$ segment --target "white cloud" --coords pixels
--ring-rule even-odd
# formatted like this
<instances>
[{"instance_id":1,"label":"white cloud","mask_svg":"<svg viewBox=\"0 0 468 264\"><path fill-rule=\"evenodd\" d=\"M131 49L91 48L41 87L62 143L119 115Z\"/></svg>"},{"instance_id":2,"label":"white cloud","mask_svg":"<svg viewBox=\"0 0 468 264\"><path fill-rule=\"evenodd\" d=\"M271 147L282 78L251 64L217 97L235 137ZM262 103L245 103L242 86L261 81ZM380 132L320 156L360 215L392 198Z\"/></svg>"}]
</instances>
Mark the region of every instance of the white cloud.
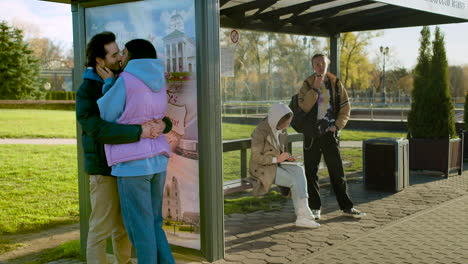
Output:
<instances>
[{"instance_id":1,"label":"white cloud","mask_svg":"<svg viewBox=\"0 0 468 264\"><path fill-rule=\"evenodd\" d=\"M0 3L0 19L8 21L11 24L21 24L26 25L25 33L34 36L37 34L42 37L46 37L65 46L67 48L71 48L73 40L72 18L70 5L34 0L2 0Z\"/></svg>"}]
</instances>

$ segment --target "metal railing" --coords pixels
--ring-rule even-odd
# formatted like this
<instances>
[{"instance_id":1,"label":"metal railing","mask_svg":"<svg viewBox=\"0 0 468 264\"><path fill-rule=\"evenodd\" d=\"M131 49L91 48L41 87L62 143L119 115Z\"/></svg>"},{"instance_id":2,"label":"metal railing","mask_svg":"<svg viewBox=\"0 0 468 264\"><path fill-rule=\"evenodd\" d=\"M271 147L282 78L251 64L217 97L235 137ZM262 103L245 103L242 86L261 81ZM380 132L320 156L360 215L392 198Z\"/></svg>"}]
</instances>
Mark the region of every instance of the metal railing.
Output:
<instances>
[{"instance_id":1,"label":"metal railing","mask_svg":"<svg viewBox=\"0 0 468 264\"><path fill-rule=\"evenodd\" d=\"M252 115L266 115L271 105L271 104L280 102L289 105L290 99L285 100L251 101L225 101L222 105L222 114L227 115L232 114L245 116ZM399 109L403 112L410 108L412 100L411 97L387 97L385 103L384 102L383 97L350 97L350 101L353 108L367 108L372 111L379 109ZM452 97L454 108L463 109L464 105L464 98L460 97Z\"/></svg>"}]
</instances>

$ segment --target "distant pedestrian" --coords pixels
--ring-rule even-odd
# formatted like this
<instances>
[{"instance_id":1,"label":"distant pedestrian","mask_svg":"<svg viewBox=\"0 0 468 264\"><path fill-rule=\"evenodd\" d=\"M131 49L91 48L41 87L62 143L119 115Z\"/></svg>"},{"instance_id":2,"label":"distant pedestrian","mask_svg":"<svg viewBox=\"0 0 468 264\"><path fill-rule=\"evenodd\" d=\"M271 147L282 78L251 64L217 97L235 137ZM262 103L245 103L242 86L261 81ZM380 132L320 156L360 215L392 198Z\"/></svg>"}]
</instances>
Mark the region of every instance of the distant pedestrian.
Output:
<instances>
[{"instance_id":1,"label":"distant pedestrian","mask_svg":"<svg viewBox=\"0 0 468 264\"><path fill-rule=\"evenodd\" d=\"M299 94L299 105L302 110L307 113L307 121L304 125L303 133L304 135L304 159L309 195L309 204L316 220L320 219L321 215L321 205L318 170L322 154L326 163L334 192L340 208L346 216L357 218L364 217L366 214L359 211L355 208L347 193L347 186L339 146L339 133L345 126L349 119L351 109L346 89L335 75L327 71L328 67L328 58L322 54L317 54L312 57L312 64L314 73L305 80Z\"/></svg>"}]
</instances>

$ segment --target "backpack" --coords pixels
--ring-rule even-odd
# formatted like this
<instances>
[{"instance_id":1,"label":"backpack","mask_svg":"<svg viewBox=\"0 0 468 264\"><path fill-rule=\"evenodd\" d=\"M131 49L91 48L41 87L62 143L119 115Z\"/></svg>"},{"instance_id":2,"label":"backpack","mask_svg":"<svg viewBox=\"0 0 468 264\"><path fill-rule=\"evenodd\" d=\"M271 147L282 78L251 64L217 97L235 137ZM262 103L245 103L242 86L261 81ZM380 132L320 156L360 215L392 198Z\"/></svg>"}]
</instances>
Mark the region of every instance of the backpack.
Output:
<instances>
[{"instance_id":1,"label":"backpack","mask_svg":"<svg viewBox=\"0 0 468 264\"><path fill-rule=\"evenodd\" d=\"M291 125L296 132L301 133L303 132L304 125L306 120L307 113L302 110L299 106L298 99L299 94L296 94L292 96L289 106L293 113L293 117L291 123Z\"/></svg>"},{"instance_id":2,"label":"backpack","mask_svg":"<svg viewBox=\"0 0 468 264\"><path fill-rule=\"evenodd\" d=\"M292 96L289 106L293 113L293 118L291 122L291 125L295 131L299 133L303 133L304 129L304 125L306 122L307 117L309 113L304 112L299 106L298 99L299 94L296 94ZM341 106L340 102L341 94L341 89L339 89L338 84L339 80L337 77L335 85L335 93L336 91L335 100L335 107L334 105L335 115L337 116ZM306 81L305 80L306 85L311 89L310 84ZM316 115L317 114L313 111L312 115ZM310 123L313 120L309 120Z\"/></svg>"}]
</instances>

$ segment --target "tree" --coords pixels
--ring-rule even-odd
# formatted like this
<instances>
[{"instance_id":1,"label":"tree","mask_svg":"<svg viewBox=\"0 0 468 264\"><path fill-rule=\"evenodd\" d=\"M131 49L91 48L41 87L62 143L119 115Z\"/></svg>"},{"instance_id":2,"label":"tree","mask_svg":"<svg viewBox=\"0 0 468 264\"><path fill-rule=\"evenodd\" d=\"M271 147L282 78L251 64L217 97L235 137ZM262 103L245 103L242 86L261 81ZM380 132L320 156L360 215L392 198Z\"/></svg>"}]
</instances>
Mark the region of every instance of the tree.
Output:
<instances>
[{"instance_id":1,"label":"tree","mask_svg":"<svg viewBox=\"0 0 468 264\"><path fill-rule=\"evenodd\" d=\"M37 97L40 95L39 67L37 63L37 59L33 56L31 51L28 46L23 40L23 35L21 30L10 26L4 21L0 21L0 61L3 63L0 63L0 99L25 99Z\"/></svg>"},{"instance_id":2,"label":"tree","mask_svg":"<svg viewBox=\"0 0 468 264\"><path fill-rule=\"evenodd\" d=\"M222 84L224 93L223 99L228 100L256 100L289 99L301 86L304 79L311 74L310 59L308 55L319 48L318 42L314 39L309 39L311 45L305 42L302 36L282 34L257 32L253 31L240 31L241 38L235 47L234 56L234 78L225 78ZM229 30L225 29L221 29L221 45L226 46L230 46L229 39Z\"/></svg>"},{"instance_id":3,"label":"tree","mask_svg":"<svg viewBox=\"0 0 468 264\"><path fill-rule=\"evenodd\" d=\"M421 32L420 46L418 60L417 64L414 71L414 87L412 95L413 100L408 118L408 127L411 136L415 138L440 139L455 136L454 108L450 93L448 73L448 66L445 48L444 37L439 27L436 27L434 40L432 43L432 53L430 43L430 32L429 27L425 26Z\"/></svg>"},{"instance_id":4,"label":"tree","mask_svg":"<svg viewBox=\"0 0 468 264\"><path fill-rule=\"evenodd\" d=\"M460 66L451 66L449 67L450 85L450 89L452 96L457 97L463 97L465 93L464 82L464 75L463 68Z\"/></svg>"},{"instance_id":5,"label":"tree","mask_svg":"<svg viewBox=\"0 0 468 264\"><path fill-rule=\"evenodd\" d=\"M369 62L367 58L366 48L370 43L373 38L379 35L379 33L364 32L352 33L353 32L342 33L340 39L340 58L341 78L343 83L346 88L351 90L353 93L357 90L368 88L372 78L371 72L375 69L375 65Z\"/></svg>"},{"instance_id":6,"label":"tree","mask_svg":"<svg viewBox=\"0 0 468 264\"><path fill-rule=\"evenodd\" d=\"M303 37L287 34L278 34L277 40L274 47L276 51L274 60L276 67L275 71L279 78L280 82L274 84L278 91L279 99L291 98L291 96L298 92L301 87L304 80L311 74L312 69L307 49L308 42L304 42ZM312 48L316 50L317 46Z\"/></svg>"},{"instance_id":7,"label":"tree","mask_svg":"<svg viewBox=\"0 0 468 264\"><path fill-rule=\"evenodd\" d=\"M62 68L64 67L57 67L55 64L64 60L63 49L57 44L47 38L32 38L27 41L29 47L32 51L34 56L39 59L40 68L45 69Z\"/></svg>"},{"instance_id":8,"label":"tree","mask_svg":"<svg viewBox=\"0 0 468 264\"><path fill-rule=\"evenodd\" d=\"M417 64L414 70L413 79L413 85L411 109L408 114L408 129L411 137L418 138L424 138L427 131L431 129L432 124L430 124L431 120L427 112L430 108L428 104L426 97L428 85L430 84L430 64L431 60L430 35L430 30L428 26L424 26L421 31L419 52L417 60Z\"/></svg>"},{"instance_id":9,"label":"tree","mask_svg":"<svg viewBox=\"0 0 468 264\"><path fill-rule=\"evenodd\" d=\"M408 72L405 68L399 67L401 68L397 68L387 71L386 74L386 85L385 83L387 93L390 97L401 96L401 93L404 93L408 88L409 87L404 87L405 82L407 82L409 73Z\"/></svg>"},{"instance_id":10,"label":"tree","mask_svg":"<svg viewBox=\"0 0 468 264\"><path fill-rule=\"evenodd\" d=\"M454 115L454 107L450 90L448 67L448 61L447 63L444 37L439 27L436 27L435 36L433 43L433 54L431 62L431 73L432 79L429 87L430 87L431 110L429 114L432 119L432 129L425 134L430 138L439 138L454 137L456 133Z\"/></svg>"}]
</instances>

